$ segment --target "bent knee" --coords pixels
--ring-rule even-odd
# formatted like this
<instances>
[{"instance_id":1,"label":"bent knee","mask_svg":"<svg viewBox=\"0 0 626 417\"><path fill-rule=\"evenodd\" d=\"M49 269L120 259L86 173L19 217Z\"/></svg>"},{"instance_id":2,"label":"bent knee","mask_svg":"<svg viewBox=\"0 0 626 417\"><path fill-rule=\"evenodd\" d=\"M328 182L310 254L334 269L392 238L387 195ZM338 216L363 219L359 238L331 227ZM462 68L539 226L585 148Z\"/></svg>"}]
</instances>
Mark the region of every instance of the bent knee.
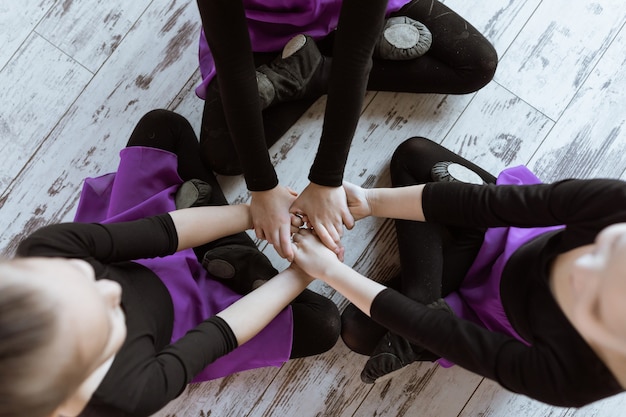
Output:
<instances>
[{"instance_id":1,"label":"bent knee","mask_svg":"<svg viewBox=\"0 0 626 417\"><path fill-rule=\"evenodd\" d=\"M188 122L182 115L166 109L153 109L144 114L140 120L140 122L152 122L159 121L168 123L173 122Z\"/></svg>"},{"instance_id":2,"label":"bent knee","mask_svg":"<svg viewBox=\"0 0 626 417\"><path fill-rule=\"evenodd\" d=\"M392 165L400 164L404 164L405 161L410 161L414 164L416 160L421 160L420 156L429 154L440 147L440 145L431 140L424 137L412 137L407 139L398 146L392 155L391 162Z\"/></svg>"},{"instance_id":3,"label":"bent knee","mask_svg":"<svg viewBox=\"0 0 626 417\"><path fill-rule=\"evenodd\" d=\"M209 129L202 125L200 139L200 146L201 158L207 166L217 174L230 176L235 175L240 175L243 171L235 148L231 138L230 133L227 128Z\"/></svg>"},{"instance_id":4,"label":"bent knee","mask_svg":"<svg viewBox=\"0 0 626 417\"><path fill-rule=\"evenodd\" d=\"M498 63L498 58L497 53L493 46L485 39L480 48L476 48L477 53L473 56L471 62L462 70L466 73L467 89L466 93L474 92L480 89L490 82L494 78Z\"/></svg>"}]
</instances>

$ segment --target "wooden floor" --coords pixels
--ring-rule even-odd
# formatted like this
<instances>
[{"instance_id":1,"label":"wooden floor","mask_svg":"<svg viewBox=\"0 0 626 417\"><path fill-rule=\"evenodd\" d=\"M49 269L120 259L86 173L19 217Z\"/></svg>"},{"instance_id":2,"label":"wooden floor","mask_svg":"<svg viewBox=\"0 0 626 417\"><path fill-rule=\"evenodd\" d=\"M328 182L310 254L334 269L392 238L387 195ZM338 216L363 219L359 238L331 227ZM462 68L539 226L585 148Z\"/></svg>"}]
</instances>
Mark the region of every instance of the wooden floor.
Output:
<instances>
[{"instance_id":1,"label":"wooden floor","mask_svg":"<svg viewBox=\"0 0 626 417\"><path fill-rule=\"evenodd\" d=\"M202 103L192 92L199 79L197 67L197 41L200 28L195 0L116 0L98 1L4 0L0 1L0 141L0 247L5 256L12 255L20 239L44 224L73 219L82 178L112 171L117 165L119 153L137 120L149 109L160 107L181 112L199 129ZM447 4L479 28L494 44L501 58L495 80L476 94L461 96L368 93L346 170L346 179L367 186L388 186L388 160L394 148L407 137L419 135L431 138L495 173L507 166L526 164L545 182L571 177L605 177L626 179L626 3L622 0L534 0L480 1L446 0ZM428 364L415 364L388 382L374 386L361 384L358 376L365 358L350 352L341 341L329 352L318 357L292 361L280 368L261 369L190 387L157 416L444 416L626 416L626 395L618 396L578 410L550 407L500 389L496 384L459 368L444 369ZM391 222L366 219L345 235L346 262L368 276L383 281L399 269ZM302 191L320 134L324 104L323 98L270 151L283 184ZM249 199L241 177L220 178L231 203ZM331 289L314 282L313 289L327 295L343 307L346 301ZM286 266L273 250L258 242L278 267Z\"/></svg>"}]
</instances>

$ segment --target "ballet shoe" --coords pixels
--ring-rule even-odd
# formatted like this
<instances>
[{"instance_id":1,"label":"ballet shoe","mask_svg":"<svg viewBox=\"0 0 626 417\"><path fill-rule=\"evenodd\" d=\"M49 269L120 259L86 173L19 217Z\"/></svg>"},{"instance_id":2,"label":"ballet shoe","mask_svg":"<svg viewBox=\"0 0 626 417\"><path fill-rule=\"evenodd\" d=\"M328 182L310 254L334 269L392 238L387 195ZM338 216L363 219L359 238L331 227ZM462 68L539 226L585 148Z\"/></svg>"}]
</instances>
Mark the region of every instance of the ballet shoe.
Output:
<instances>
[{"instance_id":1,"label":"ballet shoe","mask_svg":"<svg viewBox=\"0 0 626 417\"><path fill-rule=\"evenodd\" d=\"M279 273L273 266L270 261L258 248L240 244L231 244L229 245L219 246L209 250L204 255L202 261L202 265L212 277L218 280L239 294L246 294L258 287Z\"/></svg>"},{"instance_id":2,"label":"ballet shoe","mask_svg":"<svg viewBox=\"0 0 626 417\"><path fill-rule=\"evenodd\" d=\"M324 64L325 60L311 36L300 34L291 39L285 46L281 54L269 64L260 65L256 71L257 82L261 104L263 109L275 104L311 97L316 94L320 95L326 89L329 72L329 66Z\"/></svg>"},{"instance_id":3,"label":"ballet shoe","mask_svg":"<svg viewBox=\"0 0 626 417\"><path fill-rule=\"evenodd\" d=\"M431 176L434 182L459 182L471 184L484 185L485 181L476 173L470 169L460 164L448 161L444 161L435 163L431 170Z\"/></svg>"},{"instance_id":4,"label":"ballet shoe","mask_svg":"<svg viewBox=\"0 0 626 417\"><path fill-rule=\"evenodd\" d=\"M378 41L375 46L374 53L375 58L390 60L408 60L417 58L425 54L429 49L432 43L432 35L426 26L417 21L405 16L398 16L388 18L385 23Z\"/></svg>"},{"instance_id":5,"label":"ballet shoe","mask_svg":"<svg viewBox=\"0 0 626 417\"><path fill-rule=\"evenodd\" d=\"M382 382L387 380L409 365L414 362L423 362L427 361L432 362L440 358L439 356L421 347L413 345L405 338L391 332L387 332L381 339L376 346L370 357L367 361L360 375L362 382L369 384ZM446 302L441 298L426 306L433 309L445 311L450 314L454 314L452 310Z\"/></svg>"},{"instance_id":6,"label":"ballet shoe","mask_svg":"<svg viewBox=\"0 0 626 417\"><path fill-rule=\"evenodd\" d=\"M182 183L176 192L175 197L175 203L176 209L180 209L208 205L210 201L212 189L211 185L199 179L192 179Z\"/></svg>"}]
</instances>

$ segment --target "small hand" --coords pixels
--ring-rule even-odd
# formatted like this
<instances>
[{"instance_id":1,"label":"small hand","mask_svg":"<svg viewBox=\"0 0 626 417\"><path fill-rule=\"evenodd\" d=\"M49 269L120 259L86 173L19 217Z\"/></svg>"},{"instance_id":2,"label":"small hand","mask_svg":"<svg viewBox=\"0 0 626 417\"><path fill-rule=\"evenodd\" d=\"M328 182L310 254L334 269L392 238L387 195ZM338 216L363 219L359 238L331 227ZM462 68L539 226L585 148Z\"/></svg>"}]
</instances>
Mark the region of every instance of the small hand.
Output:
<instances>
[{"instance_id":1,"label":"small hand","mask_svg":"<svg viewBox=\"0 0 626 417\"><path fill-rule=\"evenodd\" d=\"M289 188L278 185L271 190L252 192L252 197L250 205L250 210L253 225L257 238L266 240L273 245L280 256L291 261L293 260L293 252L290 239L292 231L292 216L289 212L289 208L296 198L297 194Z\"/></svg>"},{"instance_id":2,"label":"small hand","mask_svg":"<svg viewBox=\"0 0 626 417\"><path fill-rule=\"evenodd\" d=\"M303 217L299 215L291 214L291 233L293 234L298 232L301 228L305 227L305 223Z\"/></svg>"},{"instance_id":3,"label":"small hand","mask_svg":"<svg viewBox=\"0 0 626 417\"><path fill-rule=\"evenodd\" d=\"M347 204L350 212L356 221L371 215L371 208L367 199L368 195L368 190L346 181L343 182L343 187L345 191L347 200Z\"/></svg>"},{"instance_id":4,"label":"small hand","mask_svg":"<svg viewBox=\"0 0 626 417\"><path fill-rule=\"evenodd\" d=\"M336 254L323 244L313 232L302 228L299 232L293 235L294 263L308 274L315 277L322 277L326 269L336 262L340 262Z\"/></svg>"},{"instance_id":5,"label":"small hand","mask_svg":"<svg viewBox=\"0 0 626 417\"><path fill-rule=\"evenodd\" d=\"M340 240L343 234L343 224L350 230L354 225L354 220L348 208L347 204L346 195L343 187L332 187L322 186L311 182L294 202L290 208L291 213L302 216L309 228L314 229L316 234L325 245L336 253L340 252Z\"/></svg>"}]
</instances>

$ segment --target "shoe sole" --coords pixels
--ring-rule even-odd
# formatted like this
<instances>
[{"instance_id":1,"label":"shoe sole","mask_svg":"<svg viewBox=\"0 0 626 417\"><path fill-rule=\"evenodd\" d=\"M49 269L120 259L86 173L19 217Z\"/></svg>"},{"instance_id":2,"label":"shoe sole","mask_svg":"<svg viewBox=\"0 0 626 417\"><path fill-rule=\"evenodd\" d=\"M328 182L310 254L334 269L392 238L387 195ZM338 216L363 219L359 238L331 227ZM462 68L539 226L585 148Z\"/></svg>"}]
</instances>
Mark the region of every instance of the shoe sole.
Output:
<instances>
[{"instance_id":1,"label":"shoe sole","mask_svg":"<svg viewBox=\"0 0 626 417\"><path fill-rule=\"evenodd\" d=\"M378 378L370 384L379 384L387 381L391 379L402 371L406 369L409 365L403 367L391 372L384 375Z\"/></svg>"}]
</instances>

